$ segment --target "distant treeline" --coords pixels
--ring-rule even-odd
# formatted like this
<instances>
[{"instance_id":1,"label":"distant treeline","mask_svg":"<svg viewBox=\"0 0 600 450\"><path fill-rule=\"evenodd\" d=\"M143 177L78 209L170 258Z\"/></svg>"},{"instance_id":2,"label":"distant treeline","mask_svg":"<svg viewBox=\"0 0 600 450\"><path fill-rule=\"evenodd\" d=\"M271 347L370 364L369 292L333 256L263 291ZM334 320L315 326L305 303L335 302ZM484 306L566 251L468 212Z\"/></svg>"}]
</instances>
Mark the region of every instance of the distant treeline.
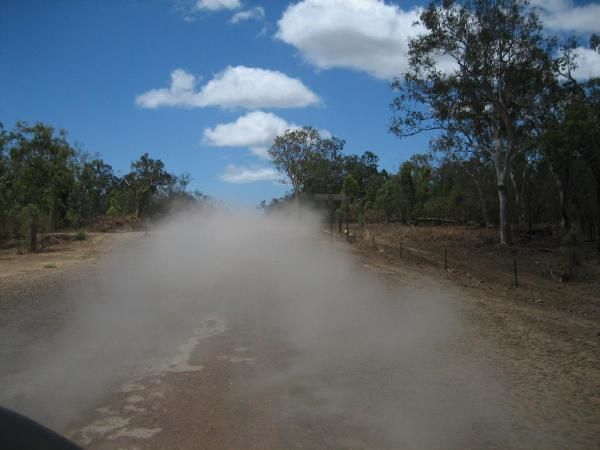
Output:
<instances>
[{"instance_id":1,"label":"distant treeline","mask_svg":"<svg viewBox=\"0 0 600 450\"><path fill-rule=\"evenodd\" d=\"M424 31L408 41L408 69L391 83L394 94L390 132L403 139L424 132L435 132L430 154L415 155L394 173L377 170L376 157L369 152L361 157L339 155L345 142L336 138L322 138L314 128L288 131L277 138L270 151L276 168L292 180L292 197L313 193L344 192L347 199L338 212L356 220L413 221L418 218L446 218L464 222L498 225L501 244L511 244L514 228L530 233L536 225L549 226L576 241L584 235L597 237L600 218L600 78L591 78L590 61L597 61L600 50L600 34L593 34L586 45L574 38L563 40L545 33L536 11L527 0L433 0L422 10L419 21Z\"/></svg>"},{"instance_id":2,"label":"distant treeline","mask_svg":"<svg viewBox=\"0 0 600 450\"><path fill-rule=\"evenodd\" d=\"M350 222L364 223L389 222L415 223L422 219L438 219L466 224L470 223L485 226L495 226L499 224L497 191L494 166L489 162L464 160L434 153L416 154L400 165L399 170L394 172L378 169L378 156L371 152L366 152L361 155L340 156L335 169L309 183L303 188L301 197L311 202L311 194L352 192L352 199L336 205L335 220L345 221L348 210ZM598 207L597 182L589 165L583 158L572 161L568 169L571 180L568 187L570 208L566 208L564 196L561 192L560 180L552 170L547 160L530 161L521 165L519 175L527 178L527 189L523 197L517 202L518 189L512 183L507 186L509 194L509 216L514 227L526 234L544 228L549 234L558 231L564 235L576 224L582 232L598 237ZM275 210L295 199L291 194L285 197L261 202L259 208Z\"/></svg>"},{"instance_id":3,"label":"distant treeline","mask_svg":"<svg viewBox=\"0 0 600 450\"><path fill-rule=\"evenodd\" d=\"M77 149L68 142L66 132L41 123L31 125L19 121L12 130L6 130L0 123L0 239L27 237L35 241L35 233L52 231L64 227L80 227L92 225L100 215L108 215L113 217L130 215L141 219L168 213L172 208L193 205L206 200L205 196L198 192L188 192L189 176L169 173L161 160L152 158L146 153L131 163L129 172L121 176L117 175L111 166L97 156L92 156Z\"/></svg>"}]
</instances>

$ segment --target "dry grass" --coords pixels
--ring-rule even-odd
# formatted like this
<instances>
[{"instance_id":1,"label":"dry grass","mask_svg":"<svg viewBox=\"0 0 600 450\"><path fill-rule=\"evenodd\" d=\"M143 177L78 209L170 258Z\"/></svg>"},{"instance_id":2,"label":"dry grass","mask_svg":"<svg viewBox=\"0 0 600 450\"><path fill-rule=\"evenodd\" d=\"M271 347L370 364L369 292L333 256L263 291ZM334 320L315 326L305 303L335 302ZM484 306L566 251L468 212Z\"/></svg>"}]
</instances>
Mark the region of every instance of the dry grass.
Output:
<instances>
[{"instance_id":1,"label":"dry grass","mask_svg":"<svg viewBox=\"0 0 600 450\"><path fill-rule=\"evenodd\" d=\"M518 245L509 247L498 244L498 230L463 226L425 226L415 227L396 224L372 224L366 226L362 232L356 232L360 244L377 250L392 260L402 258L405 262L422 263L438 267L444 271L445 252L449 274L462 284L496 290L520 301L532 302L548 308L558 309L600 319L600 263L597 252L597 242L584 242L575 248L564 244L551 237L538 236L527 239L520 239ZM519 288L515 288L514 262L517 266ZM574 267L573 258L578 262Z\"/></svg>"}]
</instances>

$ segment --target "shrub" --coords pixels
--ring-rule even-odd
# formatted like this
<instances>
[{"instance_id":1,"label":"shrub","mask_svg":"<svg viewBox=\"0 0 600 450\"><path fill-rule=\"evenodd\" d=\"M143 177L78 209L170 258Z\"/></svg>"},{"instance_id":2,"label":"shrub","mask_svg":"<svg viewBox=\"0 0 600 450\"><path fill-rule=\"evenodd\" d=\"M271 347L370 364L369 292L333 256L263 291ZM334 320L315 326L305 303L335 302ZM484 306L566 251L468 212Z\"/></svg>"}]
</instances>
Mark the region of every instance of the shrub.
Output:
<instances>
[{"instance_id":1,"label":"shrub","mask_svg":"<svg viewBox=\"0 0 600 450\"><path fill-rule=\"evenodd\" d=\"M109 209L107 211L107 215L108 215L112 218L114 218L118 216L119 214L119 210L113 205L111 205Z\"/></svg>"},{"instance_id":2,"label":"shrub","mask_svg":"<svg viewBox=\"0 0 600 450\"><path fill-rule=\"evenodd\" d=\"M82 229L78 231L77 232L75 236L75 240L79 241L83 241L87 239L87 235L85 231L85 230Z\"/></svg>"}]
</instances>

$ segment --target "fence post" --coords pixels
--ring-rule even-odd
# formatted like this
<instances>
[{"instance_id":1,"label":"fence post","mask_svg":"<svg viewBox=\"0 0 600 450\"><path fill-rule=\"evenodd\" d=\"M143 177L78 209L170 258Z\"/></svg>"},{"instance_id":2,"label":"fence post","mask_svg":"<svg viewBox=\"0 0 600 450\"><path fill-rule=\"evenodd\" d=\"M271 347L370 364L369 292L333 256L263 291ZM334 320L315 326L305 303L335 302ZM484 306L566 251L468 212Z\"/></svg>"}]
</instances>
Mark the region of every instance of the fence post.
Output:
<instances>
[{"instance_id":1,"label":"fence post","mask_svg":"<svg viewBox=\"0 0 600 450\"><path fill-rule=\"evenodd\" d=\"M518 281L517 264L516 257L513 256L513 260L514 278L515 288L518 288L519 286Z\"/></svg>"},{"instance_id":2,"label":"fence post","mask_svg":"<svg viewBox=\"0 0 600 450\"><path fill-rule=\"evenodd\" d=\"M333 245L333 224L334 220L333 205L331 197L331 194L329 194L328 199L329 218L330 224L330 244Z\"/></svg>"},{"instance_id":3,"label":"fence post","mask_svg":"<svg viewBox=\"0 0 600 450\"><path fill-rule=\"evenodd\" d=\"M446 271L448 270L447 255L447 248L445 248L444 251L444 270Z\"/></svg>"}]
</instances>

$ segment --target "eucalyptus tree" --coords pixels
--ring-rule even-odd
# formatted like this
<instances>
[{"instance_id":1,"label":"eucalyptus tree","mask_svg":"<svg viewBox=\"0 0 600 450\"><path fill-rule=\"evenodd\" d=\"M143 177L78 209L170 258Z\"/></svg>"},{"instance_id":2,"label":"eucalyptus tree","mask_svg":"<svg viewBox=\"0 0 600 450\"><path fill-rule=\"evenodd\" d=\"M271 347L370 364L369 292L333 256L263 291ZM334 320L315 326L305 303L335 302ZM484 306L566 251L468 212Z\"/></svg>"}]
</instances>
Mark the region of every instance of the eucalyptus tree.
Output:
<instances>
[{"instance_id":1,"label":"eucalyptus tree","mask_svg":"<svg viewBox=\"0 0 600 450\"><path fill-rule=\"evenodd\" d=\"M117 187L117 178L114 173L112 167L106 163L98 156L91 158L87 154L82 154L74 165L73 170L75 177L74 187L71 194L70 205L70 215L72 224L77 226L77 222L94 223L97 216L106 212L109 207L109 201L112 190Z\"/></svg>"},{"instance_id":2,"label":"eucalyptus tree","mask_svg":"<svg viewBox=\"0 0 600 450\"><path fill-rule=\"evenodd\" d=\"M582 142L582 156L592 171L596 184L596 219L600 228L600 76L587 81L584 87L585 100L584 104L585 110L585 122L583 125L586 137L580 135L580 139L583 137ZM600 53L600 33L594 33L590 39L590 47L596 52Z\"/></svg>"},{"instance_id":3,"label":"eucalyptus tree","mask_svg":"<svg viewBox=\"0 0 600 450\"><path fill-rule=\"evenodd\" d=\"M361 156L354 154L345 156L343 159L343 167L344 173L352 175L358 184L359 189L358 193L358 197L366 197L370 185L379 174L378 167L378 156L370 151L365 151Z\"/></svg>"},{"instance_id":4,"label":"eucalyptus tree","mask_svg":"<svg viewBox=\"0 0 600 450\"><path fill-rule=\"evenodd\" d=\"M176 181L176 178L166 170L164 164L161 160L151 158L148 153L144 153L141 157L131 163L131 171L123 177L123 181L128 189L133 195L134 211L135 216L139 217L143 214L148 212L152 205L153 195L165 193Z\"/></svg>"},{"instance_id":5,"label":"eucalyptus tree","mask_svg":"<svg viewBox=\"0 0 600 450\"><path fill-rule=\"evenodd\" d=\"M413 213L416 199L416 194L417 192L413 175L414 164L410 161L406 161L401 166L398 175L399 188L401 196L401 209L402 223L412 220Z\"/></svg>"},{"instance_id":6,"label":"eucalyptus tree","mask_svg":"<svg viewBox=\"0 0 600 450\"><path fill-rule=\"evenodd\" d=\"M0 228L0 239L7 234L9 207L10 209L10 200L9 179L10 173L8 167L8 160L6 152L6 149L8 145L9 135L5 129L1 121L0 124Z\"/></svg>"},{"instance_id":7,"label":"eucalyptus tree","mask_svg":"<svg viewBox=\"0 0 600 450\"><path fill-rule=\"evenodd\" d=\"M401 199L398 185L393 178L384 182L382 186L378 189L376 198L373 204L376 211L383 215L386 223L389 223L396 212L397 213L401 208Z\"/></svg>"},{"instance_id":8,"label":"eucalyptus tree","mask_svg":"<svg viewBox=\"0 0 600 450\"><path fill-rule=\"evenodd\" d=\"M499 205L500 240L504 245L511 242L507 185L510 169L516 155L528 149L523 143L527 131L524 125L533 105L542 93L545 82L553 76L552 43L544 37L539 19L526 0L435 0L421 13L420 22L425 31L409 41L409 71L401 78L396 78L391 86L399 93L392 105L394 115L390 130L400 137L408 137L422 132L435 130L442 133L437 149L452 153L460 148L479 156L489 158L494 164Z\"/></svg>"},{"instance_id":9,"label":"eucalyptus tree","mask_svg":"<svg viewBox=\"0 0 600 450\"><path fill-rule=\"evenodd\" d=\"M582 156L593 173L596 184L596 206L597 204L596 219L600 227L600 77L588 82L586 87L585 116L585 135L587 138L582 143Z\"/></svg>"},{"instance_id":10,"label":"eucalyptus tree","mask_svg":"<svg viewBox=\"0 0 600 450\"><path fill-rule=\"evenodd\" d=\"M349 238L350 209L359 193L359 187L358 183L354 177L350 174L347 174L343 182L342 193L344 196L345 213L346 227L346 233Z\"/></svg>"},{"instance_id":11,"label":"eucalyptus tree","mask_svg":"<svg viewBox=\"0 0 600 450\"><path fill-rule=\"evenodd\" d=\"M556 60L556 71L558 76L554 84L548 83L547 98L539 106L537 113L532 117L530 128L536 132L540 160L547 164L555 181L559 196L559 213L561 226L569 231L577 231L581 223L582 207L576 195L580 175L587 170L591 171L596 183L597 220L600 216L600 142L600 78L582 81L574 76L578 63L578 51L579 43L574 39L569 39L561 47L559 56ZM594 49L594 35L589 44ZM583 162L585 170L581 171Z\"/></svg>"},{"instance_id":12,"label":"eucalyptus tree","mask_svg":"<svg viewBox=\"0 0 600 450\"><path fill-rule=\"evenodd\" d=\"M56 132L53 128L38 122L31 126L23 122L18 122L10 135L9 156L9 164L12 177L11 186L14 193L14 203L17 208L24 208L32 204L31 209L35 209L36 214L30 215L38 220L46 222L51 229L58 225L60 219L67 209L68 197L73 185L73 174L71 168L71 162L75 154L74 150L67 141L67 133L63 130ZM32 226L37 227L37 223L32 222Z\"/></svg>"},{"instance_id":13,"label":"eucalyptus tree","mask_svg":"<svg viewBox=\"0 0 600 450\"><path fill-rule=\"evenodd\" d=\"M342 175L336 171L339 166L344 141L334 137L330 138L323 138L317 129L310 127L304 127L299 129L291 129L276 137L273 144L268 152L276 169L286 177L292 187L292 193L295 199L309 189L315 191L320 184L325 184L318 189L333 190L332 184L341 182L337 179Z\"/></svg>"}]
</instances>

